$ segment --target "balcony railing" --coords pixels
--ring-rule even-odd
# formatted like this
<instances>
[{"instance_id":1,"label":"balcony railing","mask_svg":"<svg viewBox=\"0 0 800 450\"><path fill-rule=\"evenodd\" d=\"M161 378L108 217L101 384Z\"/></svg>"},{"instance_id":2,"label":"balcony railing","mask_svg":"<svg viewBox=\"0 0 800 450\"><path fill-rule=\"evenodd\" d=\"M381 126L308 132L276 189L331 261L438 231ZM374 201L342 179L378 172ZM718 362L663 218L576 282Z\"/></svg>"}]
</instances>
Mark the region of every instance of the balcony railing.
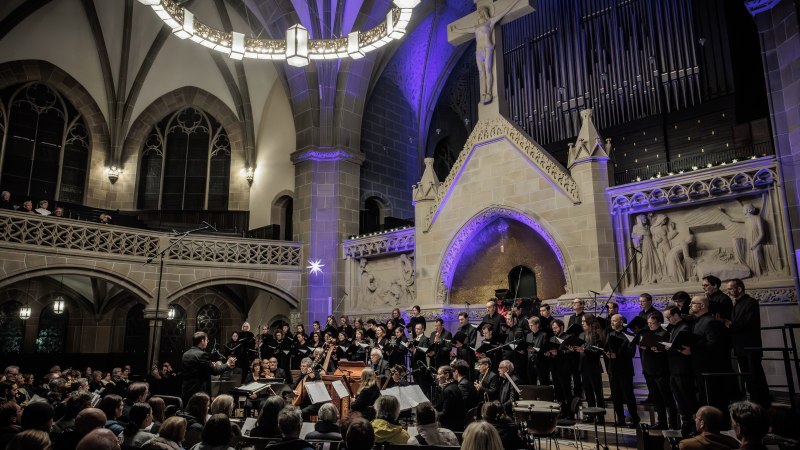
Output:
<instances>
[{"instance_id":1,"label":"balcony railing","mask_svg":"<svg viewBox=\"0 0 800 450\"><path fill-rule=\"evenodd\" d=\"M774 149L772 143L763 143L750 146L745 146L705 153L673 160L662 163L649 164L645 167L633 168L614 173L615 186L633 183L654 178L688 172L754 158L773 155Z\"/></svg>"}]
</instances>

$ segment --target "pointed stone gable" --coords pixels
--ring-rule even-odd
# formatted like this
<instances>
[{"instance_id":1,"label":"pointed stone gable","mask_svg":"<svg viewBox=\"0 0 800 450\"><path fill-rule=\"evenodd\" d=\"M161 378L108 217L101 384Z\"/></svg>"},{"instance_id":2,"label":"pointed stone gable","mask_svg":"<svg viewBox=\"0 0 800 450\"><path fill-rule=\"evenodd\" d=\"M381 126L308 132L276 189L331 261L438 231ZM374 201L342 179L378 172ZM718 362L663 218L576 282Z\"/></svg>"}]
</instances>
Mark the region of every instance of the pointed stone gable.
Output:
<instances>
[{"instance_id":1,"label":"pointed stone gable","mask_svg":"<svg viewBox=\"0 0 800 450\"><path fill-rule=\"evenodd\" d=\"M611 151L610 139L606 139L605 144L603 144L603 139L595 127L592 120L592 109L586 109L580 112L582 120L582 126L577 138L575 144L569 144L568 163L567 168L570 169L577 163L593 157L609 158Z\"/></svg>"}]
</instances>

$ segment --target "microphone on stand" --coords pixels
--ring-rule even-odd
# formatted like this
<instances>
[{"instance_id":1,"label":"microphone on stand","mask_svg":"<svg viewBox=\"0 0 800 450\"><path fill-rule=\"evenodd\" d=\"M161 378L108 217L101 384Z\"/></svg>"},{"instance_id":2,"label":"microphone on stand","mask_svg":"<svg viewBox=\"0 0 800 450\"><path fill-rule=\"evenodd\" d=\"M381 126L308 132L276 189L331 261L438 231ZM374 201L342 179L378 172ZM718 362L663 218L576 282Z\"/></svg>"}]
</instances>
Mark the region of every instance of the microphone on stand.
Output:
<instances>
[{"instance_id":1,"label":"microphone on stand","mask_svg":"<svg viewBox=\"0 0 800 450\"><path fill-rule=\"evenodd\" d=\"M217 228L205 221L202 221L202 224L207 228L205 229L210 229L216 232L218 231Z\"/></svg>"},{"instance_id":2,"label":"microphone on stand","mask_svg":"<svg viewBox=\"0 0 800 450\"><path fill-rule=\"evenodd\" d=\"M630 246L631 250L633 250L633 252L641 254L642 253L641 250L637 249L635 246Z\"/></svg>"}]
</instances>

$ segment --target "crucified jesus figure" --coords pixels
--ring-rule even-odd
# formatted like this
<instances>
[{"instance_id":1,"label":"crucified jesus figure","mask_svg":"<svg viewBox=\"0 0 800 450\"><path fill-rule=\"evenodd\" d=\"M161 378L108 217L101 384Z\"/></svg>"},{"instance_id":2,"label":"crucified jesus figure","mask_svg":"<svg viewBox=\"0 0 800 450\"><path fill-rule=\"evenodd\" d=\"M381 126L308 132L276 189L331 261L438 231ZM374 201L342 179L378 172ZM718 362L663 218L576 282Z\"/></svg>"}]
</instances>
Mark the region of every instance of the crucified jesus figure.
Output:
<instances>
[{"instance_id":1,"label":"crucified jesus figure","mask_svg":"<svg viewBox=\"0 0 800 450\"><path fill-rule=\"evenodd\" d=\"M474 34L476 41L476 63L479 71L481 94L481 100L483 104L488 104L492 102L493 98L493 93L494 77L493 72L495 41L494 40L494 27L507 13L511 11L520 0L509 4L506 10L492 16L489 7L485 6L479 6L477 13L477 21L474 26L466 28L460 28L453 24L450 25L450 31L455 33L466 34Z\"/></svg>"}]
</instances>

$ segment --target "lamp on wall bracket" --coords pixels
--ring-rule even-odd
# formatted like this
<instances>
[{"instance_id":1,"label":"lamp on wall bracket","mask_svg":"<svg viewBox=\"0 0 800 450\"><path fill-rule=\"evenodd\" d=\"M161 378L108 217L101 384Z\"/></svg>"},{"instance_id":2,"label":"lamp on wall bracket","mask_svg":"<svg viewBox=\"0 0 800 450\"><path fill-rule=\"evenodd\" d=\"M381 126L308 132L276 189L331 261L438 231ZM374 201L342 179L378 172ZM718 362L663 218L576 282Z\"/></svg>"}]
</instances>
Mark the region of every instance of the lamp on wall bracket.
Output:
<instances>
[{"instance_id":1,"label":"lamp on wall bracket","mask_svg":"<svg viewBox=\"0 0 800 450\"><path fill-rule=\"evenodd\" d=\"M122 173L122 169L118 167L114 166L111 166L106 168L106 174L109 180L112 185L116 183L117 179L118 180Z\"/></svg>"},{"instance_id":2,"label":"lamp on wall bracket","mask_svg":"<svg viewBox=\"0 0 800 450\"><path fill-rule=\"evenodd\" d=\"M189 3L179 0L139 0L140 3L151 8L164 23L169 26L174 34L181 39L188 39L206 47L227 54L231 59L240 60L246 58L255 59L286 60L289 65L300 67L307 66L310 60L323 59L362 58L366 54L404 36L414 9L422 0L394 0L384 21L369 30L357 30L345 36L322 39L312 39L307 29L300 24L295 24L288 28L285 39L263 39L255 36L251 37L241 32L218 29L197 19L194 14L182 5Z\"/></svg>"},{"instance_id":3,"label":"lamp on wall bracket","mask_svg":"<svg viewBox=\"0 0 800 450\"><path fill-rule=\"evenodd\" d=\"M32 314L32 309L29 303L30 284L30 280L29 278L26 293L25 304L20 308L19 313L19 319L26 320L30 318Z\"/></svg>"},{"instance_id":4,"label":"lamp on wall bracket","mask_svg":"<svg viewBox=\"0 0 800 450\"><path fill-rule=\"evenodd\" d=\"M56 297L53 305L53 309L55 314L62 314L65 310L65 299L62 293L63 291L63 280L64 276L62 273L61 277L59 291Z\"/></svg>"},{"instance_id":5,"label":"lamp on wall bracket","mask_svg":"<svg viewBox=\"0 0 800 450\"><path fill-rule=\"evenodd\" d=\"M167 320L174 320L176 315L176 309L174 305L170 305L168 311L167 316Z\"/></svg>"},{"instance_id":6,"label":"lamp on wall bracket","mask_svg":"<svg viewBox=\"0 0 800 450\"><path fill-rule=\"evenodd\" d=\"M242 168L242 173L249 185L251 187L254 179L254 168L249 166L248 166L243 169Z\"/></svg>"}]
</instances>

